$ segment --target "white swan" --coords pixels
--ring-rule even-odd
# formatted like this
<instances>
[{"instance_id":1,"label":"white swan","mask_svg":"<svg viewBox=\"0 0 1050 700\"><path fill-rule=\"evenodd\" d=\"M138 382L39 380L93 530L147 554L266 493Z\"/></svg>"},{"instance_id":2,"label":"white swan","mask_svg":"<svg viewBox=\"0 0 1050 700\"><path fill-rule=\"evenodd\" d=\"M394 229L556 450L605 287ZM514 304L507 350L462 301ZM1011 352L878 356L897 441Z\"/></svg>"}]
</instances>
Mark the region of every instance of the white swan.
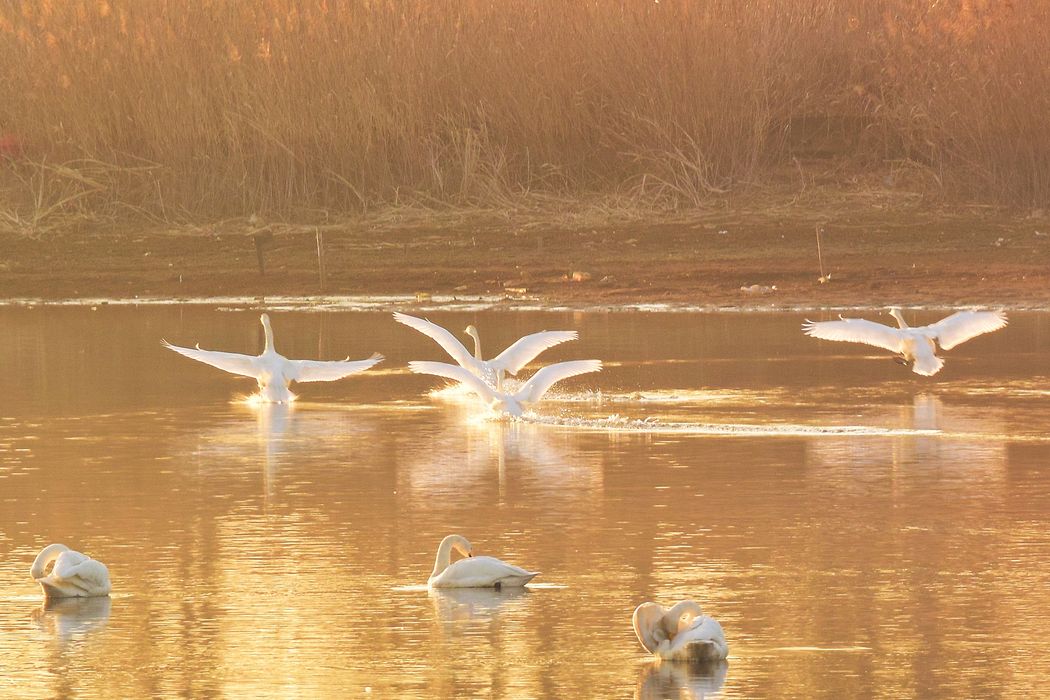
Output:
<instances>
[{"instance_id":1,"label":"white swan","mask_svg":"<svg viewBox=\"0 0 1050 700\"><path fill-rule=\"evenodd\" d=\"M603 364L598 360L583 360L557 363L541 368L513 394L503 392L495 389L466 368L445 363L422 361L413 361L408 364L413 373L435 375L460 382L489 404L492 409L520 418L526 408L540 401L543 395L557 382L581 374L600 371Z\"/></svg>"},{"instance_id":2,"label":"white swan","mask_svg":"<svg viewBox=\"0 0 1050 700\"><path fill-rule=\"evenodd\" d=\"M633 616L633 624L636 635L644 648L659 658L667 660L714 661L725 659L728 655L728 648L721 625L713 618L703 615L698 604L690 599L677 603L669 609L658 604L649 602L639 605Z\"/></svg>"},{"instance_id":3,"label":"white swan","mask_svg":"<svg viewBox=\"0 0 1050 700\"><path fill-rule=\"evenodd\" d=\"M836 321L814 322L806 320L801 329L808 335L826 340L858 342L883 348L900 354L902 364L912 363L912 371L923 376L933 376L943 367L944 361L935 354L938 346L943 350L948 350L979 335L997 330L1008 324L1003 312L988 312L964 311L955 313L934 324L917 327L909 327L898 308L892 308L888 311L896 320L899 327L895 328L863 319L842 318Z\"/></svg>"},{"instance_id":4,"label":"white swan","mask_svg":"<svg viewBox=\"0 0 1050 700\"><path fill-rule=\"evenodd\" d=\"M489 588L518 587L523 586L538 574L487 556L473 557L471 543L460 535L449 535L444 538L439 546L433 570L428 580L428 586L432 588ZM450 563L452 549L467 557Z\"/></svg>"},{"instance_id":5,"label":"white swan","mask_svg":"<svg viewBox=\"0 0 1050 700\"><path fill-rule=\"evenodd\" d=\"M31 567L30 574L41 586L46 598L63 598L107 596L110 592L111 587L108 569L105 565L81 553L71 550L63 544L51 544L43 549L36 557Z\"/></svg>"},{"instance_id":6,"label":"white swan","mask_svg":"<svg viewBox=\"0 0 1050 700\"><path fill-rule=\"evenodd\" d=\"M353 361L346 360L334 361L289 360L275 350L272 330L268 315L264 313L259 317L265 333L265 346L262 354L255 356L224 352L203 350L198 347L189 348L172 345L165 340L161 344L167 348L192 359L218 368L227 372L256 379L260 391L259 396L263 401L275 403L287 403L295 400L296 396L288 389L291 382L313 382L338 380L371 367L384 359L378 352L365 360Z\"/></svg>"},{"instance_id":7,"label":"white swan","mask_svg":"<svg viewBox=\"0 0 1050 700\"><path fill-rule=\"evenodd\" d=\"M427 320L400 313L393 313L395 320L418 331L434 340L461 366L467 369L498 390L502 390L503 374L516 376L519 371L542 352L559 344L579 338L576 331L543 331L524 336L491 360L485 361L482 354L479 334L474 325L468 325L464 332L473 338L475 349L473 355L447 330Z\"/></svg>"}]
</instances>

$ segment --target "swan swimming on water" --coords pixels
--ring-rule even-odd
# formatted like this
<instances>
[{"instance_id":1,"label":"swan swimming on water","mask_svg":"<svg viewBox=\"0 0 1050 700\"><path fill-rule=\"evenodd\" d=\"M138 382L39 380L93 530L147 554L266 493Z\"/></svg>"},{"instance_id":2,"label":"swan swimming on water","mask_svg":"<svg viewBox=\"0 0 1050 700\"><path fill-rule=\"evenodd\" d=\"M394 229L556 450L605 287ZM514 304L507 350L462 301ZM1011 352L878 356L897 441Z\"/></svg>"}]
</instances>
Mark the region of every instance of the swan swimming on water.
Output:
<instances>
[{"instance_id":1,"label":"swan swimming on water","mask_svg":"<svg viewBox=\"0 0 1050 700\"><path fill-rule=\"evenodd\" d=\"M439 546L433 570L428 580L428 586L432 588L490 588L517 587L523 586L538 574L487 556L473 557L471 544L467 539L459 535L448 535L442 541ZM466 558L450 563L453 548Z\"/></svg>"},{"instance_id":2,"label":"swan swimming on water","mask_svg":"<svg viewBox=\"0 0 1050 700\"><path fill-rule=\"evenodd\" d=\"M110 592L111 587L108 569L105 565L79 552L74 551L62 544L51 544L43 549L36 557L31 567L30 576L40 584L46 598L63 598L107 596Z\"/></svg>"},{"instance_id":3,"label":"swan swimming on water","mask_svg":"<svg viewBox=\"0 0 1050 700\"><path fill-rule=\"evenodd\" d=\"M424 319L400 313L393 313L395 320L420 332L436 341L457 363L482 379L491 386L501 391L504 374L516 376L518 372L542 352L559 344L579 338L576 331L543 331L524 336L491 360L483 360L480 337L475 325L468 325L464 332L475 340L473 356L454 335L444 328Z\"/></svg>"},{"instance_id":4,"label":"swan swimming on water","mask_svg":"<svg viewBox=\"0 0 1050 700\"><path fill-rule=\"evenodd\" d=\"M669 609L655 603L649 602L639 605L633 615L633 627L640 642L645 649L661 659L689 661L715 661L725 659L728 655L728 648L722 627L715 619L702 614L700 605L690 599L677 603Z\"/></svg>"},{"instance_id":5,"label":"swan swimming on water","mask_svg":"<svg viewBox=\"0 0 1050 700\"><path fill-rule=\"evenodd\" d=\"M265 346L262 354L257 356L206 350L176 346L162 340L163 346L187 357L218 368L230 373L256 379L260 391L258 396L264 401L274 403L287 403L295 400L296 396L289 389L290 382L308 382L335 381L370 368L385 358L377 352L367 359L356 361L345 360L333 361L290 360L277 352L274 346L273 334L268 314L263 313L259 318L265 333Z\"/></svg>"},{"instance_id":6,"label":"swan swimming on water","mask_svg":"<svg viewBox=\"0 0 1050 700\"><path fill-rule=\"evenodd\" d=\"M519 418L527 408L540 401L545 393L556 383L562 380L582 374L600 371L603 364L598 360L582 360L557 363L542 368L512 394L497 390L464 367L444 363L424 361L413 361L408 364L412 372L420 374L431 374L460 382L489 404L492 409Z\"/></svg>"},{"instance_id":7,"label":"swan swimming on water","mask_svg":"<svg viewBox=\"0 0 1050 700\"><path fill-rule=\"evenodd\" d=\"M859 342L883 348L900 354L902 364L912 363L912 371L922 376L933 376L943 367L944 361L935 354L939 345L942 350L948 350L979 335L997 330L1007 325L1006 315L1001 312L975 311L960 311L930 325L915 327L909 327L898 308L890 308L889 313L897 320L898 328L862 319L845 318L835 321L814 322L806 320L801 329L808 335L825 340Z\"/></svg>"}]
</instances>

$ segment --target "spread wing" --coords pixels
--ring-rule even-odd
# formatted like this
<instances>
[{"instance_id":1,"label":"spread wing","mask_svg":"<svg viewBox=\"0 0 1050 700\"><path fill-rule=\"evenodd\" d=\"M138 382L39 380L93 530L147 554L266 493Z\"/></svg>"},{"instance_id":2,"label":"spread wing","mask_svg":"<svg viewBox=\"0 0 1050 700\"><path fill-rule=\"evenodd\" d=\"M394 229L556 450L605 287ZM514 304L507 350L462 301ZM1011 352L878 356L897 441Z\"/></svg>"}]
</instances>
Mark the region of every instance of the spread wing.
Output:
<instances>
[{"instance_id":1,"label":"spread wing","mask_svg":"<svg viewBox=\"0 0 1050 700\"><path fill-rule=\"evenodd\" d=\"M893 352L901 352L903 336L898 330L885 325L862 319L842 319L835 321L813 322L808 320L803 324L802 329L807 335L825 340L857 342L880 347Z\"/></svg>"},{"instance_id":2,"label":"spread wing","mask_svg":"<svg viewBox=\"0 0 1050 700\"><path fill-rule=\"evenodd\" d=\"M411 371L418 374L429 374L457 381L463 384L484 400L492 400L500 397L488 384L468 370L460 366L444 363L425 361L413 361L408 364Z\"/></svg>"},{"instance_id":3,"label":"spread wing","mask_svg":"<svg viewBox=\"0 0 1050 700\"><path fill-rule=\"evenodd\" d=\"M299 382L311 382L334 381L368 369L384 359L381 354L376 353L367 359L356 361L345 360L337 361L288 360L290 369L287 375L289 379Z\"/></svg>"},{"instance_id":4,"label":"spread wing","mask_svg":"<svg viewBox=\"0 0 1050 700\"><path fill-rule=\"evenodd\" d=\"M1007 325L1007 318L1003 312L990 312L962 311L954 314L936 323L929 325L927 328L934 333L938 344L942 349L947 350L979 335L1000 329Z\"/></svg>"},{"instance_id":5,"label":"spread wing","mask_svg":"<svg viewBox=\"0 0 1050 700\"><path fill-rule=\"evenodd\" d=\"M646 602L638 606L634 612L632 622L637 638L644 648L654 654L660 643L668 640L662 625L662 620L667 611L663 606L652 602Z\"/></svg>"},{"instance_id":6,"label":"spread wing","mask_svg":"<svg viewBox=\"0 0 1050 700\"><path fill-rule=\"evenodd\" d=\"M162 340L162 345L166 348L192 359L215 367L230 373L257 379L258 371L255 364L257 357L242 354L203 350L199 348L187 348L170 344L166 340Z\"/></svg>"},{"instance_id":7,"label":"spread wing","mask_svg":"<svg viewBox=\"0 0 1050 700\"><path fill-rule=\"evenodd\" d=\"M524 336L514 343L489 362L493 367L500 368L512 375L516 375L523 367L545 350L565 342L577 339L579 334L575 331L543 331Z\"/></svg>"},{"instance_id":8,"label":"spread wing","mask_svg":"<svg viewBox=\"0 0 1050 700\"><path fill-rule=\"evenodd\" d=\"M521 403L533 403L539 401L546 392L556 383L568 378L587 373L600 371L603 367L600 360L582 360L557 363L541 368L522 386L513 397Z\"/></svg>"},{"instance_id":9,"label":"spread wing","mask_svg":"<svg viewBox=\"0 0 1050 700\"><path fill-rule=\"evenodd\" d=\"M447 330L427 320L396 312L392 315L396 321L412 328L436 341L459 365L469 367L475 362L475 358L458 339Z\"/></svg>"}]
</instances>

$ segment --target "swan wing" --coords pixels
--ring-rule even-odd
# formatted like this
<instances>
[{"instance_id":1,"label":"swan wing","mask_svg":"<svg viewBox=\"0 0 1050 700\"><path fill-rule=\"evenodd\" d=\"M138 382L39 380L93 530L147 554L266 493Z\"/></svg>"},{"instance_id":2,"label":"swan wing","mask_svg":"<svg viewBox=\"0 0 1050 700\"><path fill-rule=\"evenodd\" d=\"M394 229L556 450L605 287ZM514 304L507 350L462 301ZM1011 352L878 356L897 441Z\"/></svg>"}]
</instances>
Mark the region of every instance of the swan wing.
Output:
<instances>
[{"instance_id":1,"label":"swan wing","mask_svg":"<svg viewBox=\"0 0 1050 700\"><path fill-rule=\"evenodd\" d=\"M542 352L559 344L577 339L579 334L575 331L543 331L522 337L489 362L494 368L501 369L513 376Z\"/></svg>"},{"instance_id":2,"label":"swan wing","mask_svg":"<svg viewBox=\"0 0 1050 700\"><path fill-rule=\"evenodd\" d=\"M434 340L460 365L464 367L472 367L477 361L467 349L454 335L444 328L424 319L396 312L393 315L395 321L414 329Z\"/></svg>"},{"instance_id":3,"label":"swan wing","mask_svg":"<svg viewBox=\"0 0 1050 700\"><path fill-rule=\"evenodd\" d=\"M505 562L493 557L481 556L461 559L449 565L431 584L437 587L468 587L522 586L538 574Z\"/></svg>"},{"instance_id":4,"label":"swan wing","mask_svg":"<svg viewBox=\"0 0 1050 700\"><path fill-rule=\"evenodd\" d=\"M1007 319L1004 313L1000 312L976 311L963 311L955 313L936 323L927 326L928 330L932 332L939 346L944 350L948 350L979 335L1000 329L1007 325Z\"/></svg>"},{"instance_id":5,"label":"swan wing","mask_svg":"<svg viewBox=\"0 0 1050 700\"><path fill-rule=\"evenodd\" d=\"M668 641L662 625L662 621L667 611L663 606L652 602L646 602L638 606L634 612L632 619L634 630L639 641L648 652L655 653L661 642Z\"/></svg>"},{"instance_id":6,"label":"swan wing","mask_svg":"<svg viewBox=\"0 0 1050 700\"><path fill-rule=\"evenodd\" d=\"M110 591L110 581L108 569L104 564L78 552L69 551L62 554L56 561L50 577L52 585L72 587L74 590L78 589L83 593L98 595L104 595Z\"/></svg>"},{"instance_id":7,"label":"swan wing","mask_svg":"<svg viewBox=\"0 0 1050 700\"><path fill-rule=\"evenodd\" d=\"M900 352L904 336L899 330L882 324L862 319L843 319L835 321L814 322L807 320L801 328L809 336L832 341L843 341L863 343L883 348L895 352Z\"/></svg>"},{"instance_id":8,"label":"swan wing","mask_svg":"<svg viewBox=\"0 0 1050 700\"><path fill-rule=\"evenodd\" d=\"M500 397L487 383L464 367L450 364L428 361L413 361L408 364L411 371L418 374L428 374L445 378L460 382L483 399L492 401Z\"/></svg>"},{"instance_id":9,"label":"swan wing","mask_svg":"<svg viewBox=\"0 0 1050 700\"><path fill-rule=\"evenodd\" d=\"M287 375L289 379L299 382L311 382L334 381L368 369L384 359L381 354L377 353L364 360L354 361L347 360L339 361L288 360L290 367Z\"/></svg>"},{"instance_id":10,"label":"swan wing","mask_svg":"<svg viewBox=\"0 0 1050 700\"><path fill-rule=\"evenodd\" d=\"M565 379L587 373L600 371L603 367L600 360L583 360L557 363L541 368L519 389L514 398L521 403L536 403L556 383Z\"/></svg>"},{"instance_id":11,"label":"swan wing","mask_svg":"<svg viewBox=\"0 0 1050 700\"><path fill-rule=\"evenodd\" d=\"M189 348L173 345L163 340L162 345L166 348L189 358L212 366L233 374L254 378L258 378L258 370L256 365L257 357L243 354L203 350L199 348Z\"/></svg>"}]
</instances>

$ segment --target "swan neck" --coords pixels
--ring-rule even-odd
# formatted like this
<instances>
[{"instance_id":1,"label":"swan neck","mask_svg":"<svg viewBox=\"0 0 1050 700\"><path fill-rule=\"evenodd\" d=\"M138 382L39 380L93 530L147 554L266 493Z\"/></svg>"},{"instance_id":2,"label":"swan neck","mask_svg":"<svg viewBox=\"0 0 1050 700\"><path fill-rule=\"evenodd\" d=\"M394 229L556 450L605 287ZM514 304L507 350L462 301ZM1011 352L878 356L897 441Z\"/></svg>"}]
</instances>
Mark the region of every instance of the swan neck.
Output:
<instances>
[{"instance_id":1,"label":"swan neck","mask_svg":"<svg viewBox=\"0 0 1050 700\"><path fill-rule=\"evenodd\" d=\"M469 333L474 341L474 357L479 361L483 359L481 348L481 344L479 334L475 329L471 329Z\"/></svg>"},{"instance_id":2,"label":"swan neck","mask_svg":"<svg viewBox=\"0 0 1050 700\"><path fill-rule=\"evenodd\" d=\"M438 576L450 565L451 557L451 551L457 539L456 535L450 535L443 539L439 546L433 570L431 574L431 578Z\"/></svg>"},{"instance_id":3,"label":"swan neck","mask_svg":"<svg viewBox=\"0 0 1050 700\"><path fill-rule=\"evenodd\" d=\"M890 309L890 313L894 318L897 322L900 329L905 329L909 328L909 327L899 309Z\"/></svg>"},{"instance_id":4,"label":"swan neck","mask_svg":"<svg viewBox=\"0 0 1050 700\"><path fill-rule=\"evenodd\" d=\"M669 609L665 617L668 635L672 637L677 634L682 619L686 614L694 618L702 616L702 611L699 605L694 601L688 600L678 602Z\"/></svg>"},{"instance_id":5,"label":"swan neck","mask_svg":"<svg viewBox=\"0 0 1050 700\"><path fill-rule=\"evenodd\" d=\"M264 353L275 352L272 327L271 326L268 315L264 314L261 317L261 322L264 329L265 340Z\"/></svg>"},{"instance_id":6,"label":"swan neck","mask_svg":"<svg viewBox=\"0 0 1050 700\"><path fill-rule=\"evenodd\" d=\"M69 548L62 544L51 544L43 549L37 556L32 564L30 574L33 579L38 579L44 577L48 565L55 561L63 552L69 551Z\"/></svg>"}]
</instances>

